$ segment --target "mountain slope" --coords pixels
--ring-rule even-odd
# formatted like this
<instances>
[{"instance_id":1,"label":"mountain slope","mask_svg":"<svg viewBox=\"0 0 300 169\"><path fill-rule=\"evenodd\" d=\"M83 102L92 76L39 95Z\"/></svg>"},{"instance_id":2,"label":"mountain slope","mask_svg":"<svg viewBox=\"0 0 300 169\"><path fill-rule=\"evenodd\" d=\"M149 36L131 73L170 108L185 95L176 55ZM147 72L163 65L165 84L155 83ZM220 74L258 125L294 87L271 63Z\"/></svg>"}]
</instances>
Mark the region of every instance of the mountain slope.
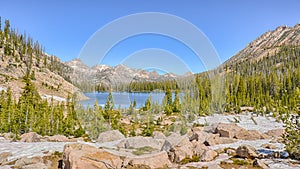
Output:
<instances>
[{"instance_id":1,"label":"mountain slope","mask_svg":"<svg viewBox=\"0 0 300 169\"><path fill-rule=\"evenodd\" d=\"M300 45L300 24L296 24L294 27L280 26L276 28L276 29L272 31L268 31L253 41L248 44L245 48L240 51L235 55L225 62L223 65L230 65L249 60L251 61L255 61L259 60L268 56L273 56L280 51L282 46L295 46Z\"/></svg>"},{"instance_id":2,"label":"mountain slope","mask_svg":"<svg viewBox=\"0 0 300 169\"><path fill-rule=\"evenodd\" d=\"M227 111L239 111L241 106L248 106L255 107L256 111L260 112L278 114L285 113L288 111L293 112L300 109L300 30L300 26L298 23L296 26L292 27L281 26L273 31L269 31L250 43L243 49L219 67L218 71L225 75L226 81L226 97Z\"/></svg>"},{"instance_id":3,"label":"mountain slope","mask_svg":"<svg viewBox=\"0 0 300 169\"><path fill-rule=\"evenodd\" d=\"M85 97L79 89L66 80L68 78L63 76L69 74L66 72L71 72L71 69L69 68L56 57L46 54L43 50L41 46L38 42L34 42L30 37L27 37L25 33L21 35L16 32L15 30L10 28L9 20L6 20L5 25L4 31L0 30L0 89L5 90L8 88L11 88L14 97L18 99L22 90L24 86L23 77L29 75L30 75L32 81L37 88L40 95L44 98L48 98L52 96L57 96L53 98L60 98L57 100L63 100L69 96L71 96L75 93L78 93L78 97L83 100Z\"/></svg>"}]
</instances>

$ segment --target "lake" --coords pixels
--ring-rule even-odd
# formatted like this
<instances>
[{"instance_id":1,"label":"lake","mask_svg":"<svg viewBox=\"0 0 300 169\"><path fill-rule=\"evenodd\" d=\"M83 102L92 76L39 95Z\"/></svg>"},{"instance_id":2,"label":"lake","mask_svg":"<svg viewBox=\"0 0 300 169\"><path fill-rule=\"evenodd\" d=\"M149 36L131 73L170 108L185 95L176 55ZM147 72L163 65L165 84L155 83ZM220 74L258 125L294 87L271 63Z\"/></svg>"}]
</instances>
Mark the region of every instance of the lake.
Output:
<instances>
[{"instance_id":1,"label":"lake","mask_svg":"<svg viewBox=\"0 0 300 169\"><path fill-rule=\"evenodd\" d=\"M156 103L160 103L162 102L165 95L165 93L163 92L136 92L132 93L126 92L112 92L115 106L116 109L119 105L123 108L127 108L130 106L130 102L134 102L134 100L136 100L137 106L137 108L144 106L144 105L146 101L149 97L150 95L152 98L152 102ZM86 96L90 98L90 99L82 101L79 102L85 107L89 106L93 106L97 98L99 106L104 106L106 102L109 92L92 92L90 93L84 93Z\"/></svg>"}]
</instances>

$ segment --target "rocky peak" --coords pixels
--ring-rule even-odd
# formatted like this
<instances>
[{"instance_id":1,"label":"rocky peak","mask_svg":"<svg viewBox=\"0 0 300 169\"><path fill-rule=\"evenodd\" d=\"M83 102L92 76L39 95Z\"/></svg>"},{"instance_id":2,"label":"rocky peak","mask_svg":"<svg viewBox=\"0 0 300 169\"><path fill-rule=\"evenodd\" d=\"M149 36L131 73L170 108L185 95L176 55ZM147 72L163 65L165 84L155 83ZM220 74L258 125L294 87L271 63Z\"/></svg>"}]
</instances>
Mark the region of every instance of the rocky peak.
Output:
<instances>
[{"instance_id":1,"label":"rocky peak","mask_svg":"<svg viewBox=\"0 0 300 169\"><path fill-rule=\"evenodd\" d=\"M99 72L106 71L104 70L111 69L111 67L107 65L103 65L101 64L99 65L93 66L92 69L94 69L98 71Z\"/></svg>"},{"instance_id":2,"label":"rocky peak","mask_svg":"<svg viewBox=\"0 0 300 169\"><path fill-rule=\"evenodd\" d=\"M71 62L66 62L67 65L73 68L80 68L89 69L89 67L82 62L79 58L76 58L70 61Z\"/></svg>"},{"instance_id":3,"label":"rocky peak","mask_svg":"<svg viewBox=\"0 0 300 169\"><path fill-rule=\"evenodd\" d=\"M156 70L155 70L151 72L150 71L150 75L153 77L159 77L160 76Z\"/></svg>"},{"instance_id":4,"label":"rocky peak","mask_svg":"<svg viewBox=\"0 0 300 169\"><path fill-rule=\"evenodd\" d=\"M176 74L169 72L171 73L167 73L163 75L163 77L168 78L176 78L178 76Z\"/></svg>"},{"instance_id":5,"label":"rocky peak","mask_svg":"<svg viewBox=\"0 0 300 169\"><path fill-rule=\"evenodd\" d=\"M114 67L115 71L130 71L131 68L128 67L122 64L120 64Z\"/></svg>"}]
</instances>

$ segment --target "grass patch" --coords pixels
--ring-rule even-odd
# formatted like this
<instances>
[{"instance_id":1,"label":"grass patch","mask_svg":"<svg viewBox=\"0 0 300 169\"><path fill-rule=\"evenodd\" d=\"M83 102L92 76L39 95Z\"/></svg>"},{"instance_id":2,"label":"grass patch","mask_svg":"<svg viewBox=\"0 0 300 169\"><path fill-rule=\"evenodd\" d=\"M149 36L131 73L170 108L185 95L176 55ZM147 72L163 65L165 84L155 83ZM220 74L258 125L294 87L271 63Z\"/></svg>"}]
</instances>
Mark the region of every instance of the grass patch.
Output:
<instances>
[{"instance_id":1,"label":"grass patch","mask_svg":"<svg viewBox=\"0 0 300 169\"><path fill-rule=\"evenodd\" d=\"M200 156L194 155L193 154L192 158L187 157L183 159L182 160L180 163L181 164L185 164L193 162L199 162L200 160Z\"/></svg>"},{"instance_id":2,"label":"grass patch","mask_svg":"<svg viewBox=\"0 0 300 169\"><path fill-rule=\"evenodd\" d=\"M52 154L60 157L63 155L63 152L56 151Z\"/></svg>"},{"instance_id":3,"label":"grass patch","mask_svg":"<svg viewBox=\"0 0 300 169\"><path fill-rule=\"evenodd\" d=\"M155 150L157 150L149 146L144 146L146 147L136 148L132 153L135 155L141 155L145 154L150 153Z\"/></svg>"},{"instance_id":4,"label":"grass patch","mask_svg":"<svg viewBox=\"0 0 300 169\"><path fill-rule=\"evenodd\" d=\"M231 158L231 159L233 162L233 164L240 165L249 165L249 164L246 160L242 159L235 158Z\"/></svg>"},{"instance_id":5,"label":"grass patch","mask_svg":"<svg viewBox=\"0 0 300 169\"><path fill-rule=\"evenodd\" d=\"M248 169L261 169L260 167L254 166L253 166L251 161L244 160L236 158L229 158L234 162L232 163L228 163L224 161L221 161L220 166L221 167L225 169L234 169L232 168L236 169L241 167L242 166L243 166Z\"/></svg>"}]
</instances>

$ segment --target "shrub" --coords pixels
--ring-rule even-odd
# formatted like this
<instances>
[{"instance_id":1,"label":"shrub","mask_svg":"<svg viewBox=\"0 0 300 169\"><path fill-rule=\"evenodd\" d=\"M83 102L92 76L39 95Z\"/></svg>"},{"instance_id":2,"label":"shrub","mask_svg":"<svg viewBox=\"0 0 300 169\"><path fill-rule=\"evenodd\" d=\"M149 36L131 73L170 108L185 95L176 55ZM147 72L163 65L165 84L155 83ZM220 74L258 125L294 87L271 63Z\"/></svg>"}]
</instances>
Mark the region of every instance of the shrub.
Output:
<instances>
[{"instance_id":1,"label":"shrub","mask_svg":"<svg viewBox=\"0 0 300 169\"><path fill-rule=\"evenodd\" d=\"M296 114L288 114L284 116L282 116L282 119L285 125L285 129L284 140L285 148L292 158L296 159L300 159L300 114L299 112Z\"/></svg>"},{"instance_id":2,"label":"shrub","mask_svg":"<svg viewBox=\"0 0 300 169\"><path fill-rule=\"evenodd\" d=\"M200 156L194 155L193 154L192 158L186 157L183 159L182 160L180 163L181 164L185 164L193 162L199 162L200 158Z\"/></svg>"},{"instance_id":3,"label":"shrub","mask_svg":"<svg viewBox=\"0 0 300 169\"><path fill-rule=\"evenodd\" d=\"M132 153L135 155L142 155L146 153L150 153L155 150L157 150L149 146L144 146L146 147L136 148Z\"/></svg>"}]
</instances>

